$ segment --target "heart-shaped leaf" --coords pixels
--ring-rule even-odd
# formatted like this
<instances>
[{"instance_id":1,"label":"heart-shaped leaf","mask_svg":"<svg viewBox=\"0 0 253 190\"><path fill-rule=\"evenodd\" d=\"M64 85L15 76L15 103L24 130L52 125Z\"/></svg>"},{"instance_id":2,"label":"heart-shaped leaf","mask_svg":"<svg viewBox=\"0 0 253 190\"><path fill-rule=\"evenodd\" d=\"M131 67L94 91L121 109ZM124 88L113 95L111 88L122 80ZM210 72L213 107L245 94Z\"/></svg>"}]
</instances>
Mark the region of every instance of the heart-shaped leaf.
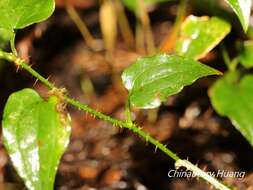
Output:
<instances>
[{"instance_id":1,"label":"heart-shaped leaf","mask_svg":"<svg viewBox=\"0 0 253 190\"><path fill-rule=\"evenodd\" d=\"M253 98L253 75L245 75L240 81L240 74L236 72L230 72L216 82L209 92L212 104L217 112L221 115L229 117L233 124L242 134L249 142L253 147L253 104L252 106Z\"/></svg>"},{"instance_id":2,"label":"heart-shaped leaf","mask_svg":"<svg viewBox=\"0 0 253 190\"><path fill-rule=\"evenodd\" d=\"M123 72L122 77L123 82L126 88L130 91L129 98L131 105L141 108L147 109L152 108L158 107L168 96L175 94L181 91L183 87L191 84L199 78L210 75L215 75L220 74L220 72L190 58L185 58L180 56L174 55L159 54L151 57L140 58L132 65Z\"/></svg>"},{"instance_id":3,"label":"heart-shaped leaf","mask_svg":"<svg viewBox=\"0 0 253 190\"><path fill-rule=\"evenodd\" d=\"M71 129L70 124L70 119L62 113L57 112L58 100L55 96L50 97L48 101L44 101L33 89L25 89L12 94L9 98L5 106L2 125L3 127L3 136L4 144L11 158L13 164L21 178L23 178L26 185L29 190L53 190L54 181L59 161L68 144Z\"/></svg>"},{"instance_id":4,"label":"heart-shaped leaf","mask_svg":"<svg viewBox=\"0 0 253 190\"><path fill-rule=\"evenodd\" d=\"M231 28L230 24L222 19L215 17L210 18L206 16L202 17L197 17L191 15L185 20L182 26L179 39L176 45L176 52L180 55L182 55L196 59L199 59L205 56L209 52L230 32Z\"/></svg>"},{"instance_id":5,"label":"heart-shaped leaf","mask_svg":"<svg viewBox=\"0 0 253 190\"><path fill-rule=\"evenodd\" d=\"M19 29L23 28L32 24L40 22L48 18L53 12L55 7L55 3L54 0L1 0L0 3L0 27L3 28L10 30Z\"/></svg>"},{"instance_id":6,"label":"heart-shaped leaf","mask_svg":"<svg viewBox=\"0 0 253 190\"><path fill-rule=\"evenodd\" d=\"M225 0L231 7L237 15L238 16L241 23L243 27L244 31L247 31L249 24L250 15L251 9L252 0Z\"/></svg>"},{"instance_id":7,"label":"heart-shaped leaf","mask_svg":"<svg viewBox=\"0 0 253 190\"><path fill-rule=\"evenodd\" d=\"M239 60L244 67L249 68L253 67L253 41L251 40L247 41L246 40L243 44L243 46L239 56Z\"/></svg>"}]
</instances>

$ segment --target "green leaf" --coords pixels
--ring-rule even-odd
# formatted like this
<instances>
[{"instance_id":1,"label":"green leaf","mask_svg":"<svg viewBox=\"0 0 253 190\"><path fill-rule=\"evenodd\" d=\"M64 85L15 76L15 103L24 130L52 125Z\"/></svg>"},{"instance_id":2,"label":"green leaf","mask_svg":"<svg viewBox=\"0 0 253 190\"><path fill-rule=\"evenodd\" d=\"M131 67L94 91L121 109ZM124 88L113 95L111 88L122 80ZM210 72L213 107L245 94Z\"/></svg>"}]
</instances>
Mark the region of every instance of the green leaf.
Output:
<instances>
[{"instance_id":1,"label":"green leaf","mask_svg":"<svg viewBox=\"0 0 253 190\"><path fill-rule=\"evenodd\" d=\"M253 67L253 41L249 41L251 40L243 42L243 47L240 53L239 58L240 63L246 68L250 68Z\"/></svg>"},{"instance_id":2,"label":"green leaf","mask_svg":"<svg viewBox=\"0 0 253 190\"><path fill-rule=\"evenodd\" d=\"M30 25L36 23L40 22L48 18L53 12L55 7L55 3L54 0L1 0L0 3L0 28L4 28L9 30L20 29Z\"/></svg>"},{"instance_id":3,"label":"green leaf","mask_svg":"<svg viewBox=\"0 0 253 190\"><path fill-rule=\"evenodd\" d=\"M146 109L158 107L161 103L166 100L168 96L176 94L182 90L184 86L190 85L199 78L210 75L220 74L220 72L192 59L174 55L159 54L154 56L150 57L139 58L136 62L124 71L122 75L122 79L125 86L130 92L129 97L130 102L133 106Z\"/></svg>"},{"instance_id":4,"label":"green leaf","mask_svg":"<svg viewBox=\"0 0 253 190\"><path fill-rule=\"evenodd\" d=\"M53 190L54 180L59 162L59 161L69 142L69 138L71 129L70 124L70 118L65 116L63 113L59 113L56 111L59 101L55 96L50 97L48 101L44 101L33 89L25 89L12 94L9 98L5 106L2 125L3 127L3 136L4 144L10 156L14 166L21 178L23 178L28 189L33 190Z\"/></svg>"},{"instance_id":5,"label":"green leaf","mask_svg":"<svg viewBox=\"0 0 253 190\"><path fill-rule=\"evenodd\" d=\"M14 34L12 31L2 28L0 28L0 49L4 49L12 38L13 38Z\"/></svg>"},{"instance_id":6,"label":"green leaf","mask_svg":"<svg viewBox=\"0 0 253 190\"><path fill-rule=\"evenodd\" d=\"M135 11L136 8L138 4L138 0L123 0L123 2L127 8L133 11ZM144 0L144 1L147 5L152 4L159 3L169 1L171 0Z\"/></svg>"},{"instance_id":7,"label":"green leaf","mask_svg":"<svg viewBox=\"0 0 253 190\"><path fill-rule=\"evenodd\" d=\"M215 17L210 18L206 16L202 17L197 17L191 15L185 20L182 26L179 39L176 45L176 52L180 55L182 55L196 59L199 59L205 56L209 52L230 32L231 28L230 24L222 19Z\"/></svg>"},{"instance_id":8,"label":"green leaf","mask_svg":"<svg viewBox=\"0 0 253 190\"><path fill-rule=\"evenodd\" d=\"M237 72L233 72L225 74L225 76L217 81L210 90L209 93L211 100L212 104L217 112L221 115L229 117L233 124L242 134L249 142L253 147L253 104L252 106L253 98L253 75L245 75L240 81L240 74Z\"/></svg>"},{"instance_id":9,"label":"green leaf","mask_svg":"<svg viewBox=\"0 0 253 190\"><path fill-rule=\"evenodd\" d=\"M242 25L245 32L247 31L249 24L250 15L251 9L252 0L225 0L231 7L234 11L238 17Z\"/></svg>"},{"instance_id":10,"label":"green leaf","mask_svg":"<svg viewBox=\"0 0 253 190\"><path fill-rule=\"evenodd\" d=\"M14 33L12 31L2 28L0 28L0 42L9 42L11 38L13 38Z\"/></svg>"},{"instance_id":11,"label":"green leaf","mask_svg":"<svg viewBox=\"0 0 253 190\"><path fill-rule=\"evenodd\" d=\"M247 31L247 36L249 39L253 39L253 26L249 26L248 30Z\"/></svg>"},{"instance_id":12,"label":"green leaf","mask_svg":"<svg viewBox=\"0 0 253 190\"><path fill-rule=\"evenodd\" d=\"M0 28L0 49L5 50L3 49L7 48L10 41L15 38L15 33L13 31L5 29L6 28ZM2 60L0 60L0 64L1 66L4 61ZM0 65L0 69L1 69L1 67Z\"/></svg>"},{"instance_id":13,"label":"green leaf","mask_svg":"<svg viewBox=\"0 0 253 190\"><path fill-rule=\"evenodd\" d=\"M0 49L2 49L2 50L6 48L8 46L9 42L11 39L12 37L13 39L14 33L11 31L7 30L3 28L0 28ZM4 62L4 60L0 60L0 72L1 72L4 65L5 60Z\"/></svg>"}]
</instances>

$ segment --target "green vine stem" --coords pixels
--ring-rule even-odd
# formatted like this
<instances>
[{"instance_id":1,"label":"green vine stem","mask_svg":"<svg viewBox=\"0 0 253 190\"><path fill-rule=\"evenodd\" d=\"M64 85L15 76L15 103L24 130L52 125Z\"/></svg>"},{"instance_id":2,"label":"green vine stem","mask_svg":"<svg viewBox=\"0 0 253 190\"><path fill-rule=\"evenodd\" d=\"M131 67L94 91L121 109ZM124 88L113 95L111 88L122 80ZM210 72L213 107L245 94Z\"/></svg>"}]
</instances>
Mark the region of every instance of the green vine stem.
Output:
<instances>
[{"instance_id":1,"label":"green vine stem","mask_svg":"<svg viewBox=\"0 0 253 190\"><path fill-rule=\"evenodd\" d=\"M231 60L229 56L229 54L227 50L223 44L222 44L220 48L221 49L221 53L225 64L228 70L232 72L235 71L239 62L238 57L235 57L235 58Z\"/></svg>"},{"instance_id":2,"label":"green vine stem","mask_svg":"<svg viewBox=\"0 0 253 190\"><path fill-rule=\"evenodd\" d=\"M15 56L18 56L17 49L16 51L15 44L15 39L16 35L15 32L13 32L10 40L10 46L12 51Z\"/></svg>"},{"instance_id":3,"label":"green vine stem","mask_svg":"<svg viewBox=\"0 0 253 190\"><path fill-rule=\"evenodd\" d=\"M197 173L197 176L201 177L215 187L220 190L230 190L214 178L210 176L199 168L188 161L180 159L177 155L164 145L144 131L140 127L128 120L124 121L116 119L97 111L93 109L87 105L83 104L76 100L68 96L64 95L64 100L71 105L81 110L90 114L98 119L100 119L110 123L114 126L120 127L121 128L125 128L131 131L136 134L147 142L152 144L158 149L159 149L174 160L176 163L176 167L184 166L193 172ZM50 82L29 66L26 61L16 56L12 53L8 53L0 50L0 58L16 64L16 66L22 68L28 72L38 80L42 82L45 85L51 90L61 91L61 89L56 88L54 84Z\"/></svg>"},{"instance_id":4,"label":"green vine stem","mask_svg":"<svg viewBox=\"0 0 253 190\"><path fill-rule=\"evenodd\" d=\"M131 108L130 102L129 98L128 98L125 105L125 113L126 121L130 122L131 123L132 123Z\"/></svg>"}]
</instances>

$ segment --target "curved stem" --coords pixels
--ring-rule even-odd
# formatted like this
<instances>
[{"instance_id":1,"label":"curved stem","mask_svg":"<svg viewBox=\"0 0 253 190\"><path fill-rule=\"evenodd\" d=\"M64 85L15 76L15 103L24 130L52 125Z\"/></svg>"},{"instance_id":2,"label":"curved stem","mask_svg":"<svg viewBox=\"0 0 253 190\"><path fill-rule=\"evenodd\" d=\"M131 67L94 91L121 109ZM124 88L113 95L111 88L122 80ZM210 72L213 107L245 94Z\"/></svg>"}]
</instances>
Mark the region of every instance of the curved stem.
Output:
<instances>
[{"instance_id":1,"label":"curved stem","mask_svg":"<svg viewBox=\"0 0 253 190\"><path fill-rule=\"evenodd\" d=\"M176 169L181 168L179 167L184 167L188 170L192 171L194 175L203 179L210 182L216 189L225 190L230 190L229 188L222 184L216 179L212 177L205 172L200 169L187 160L180 160L176 161L175 165Z\"/></svg>"},{"instance_id":2,"label":"curved stem","mask_svg":"<svg viewBox=\"0 0 253 190\"><path fill-rule=\"evenodd\" d=\"M15 35L16 37L15 32L13 32L13 34L10 40L10 44L11 50L15 56L18 56L17 49L16 51L15 44Z\"/></svg>"},{"instance_id":3,"label":"curved stem","mask_svg":"<svg viewBox=\"0 0 253 190\"><path fill-rule=\"evenodd\" d=\"M65 97L65 100L70 104L92 115L97 118L108 122L115 126L128 129L138 135L147 142L148 142L154 145L154 146L162 151L174 160L176 161L180 159L179 157L164 145L157 140L152 137L147 133L145 132L139 127L135 124L130 122L123 121L112 118L110 116L104 115L104 114L93 109L86 105L80 103L80 102L68 97Z\"/></svg>"},{"instance_id":4,"label":"curved stem","mask_svg":"<svg viewBox=\"0 0 253 190\"><path fill-rule=\"evenodd\" d=\"M131 122L119 120L112 118L111 117L100 112L95 110L87 105L83 104L76 100L67 96L64 96L65 101L71 105L75 106L75 107L88 113L99 119L103 120L110 123L115 126L122 128L125 128L130 130L137 134L145 140L161 150L169 156L176 161L180 158L179 157L165 146L145 132L142 129ZM50 90L54 89L55 90L61 90L54 86L55 85L42 76L36 71L31 68L26 62L26 61L15 56L14 54L0 51L0 58L13 62L19 67L23 68L49 88Z\"/></svg>"},{"instance_id":5,"label":"curved stem","mask_svg":"<svg viewBox=\"0 0 253 190\"><path fill-rule=\"evenodd\" d=\"M129 98L128 98L125 105L125 111L126 121L132 123L131 109L130 102Z\"/></svg>"},{"instance_id":6,"label":"curved stem","mask_svg":"<svg viewBox=\"0 0 253 190\"><path fill-rule=\"evenodd\" d=\"M231 71L231 72L236 70L238 63L239 62L238 57L235 57L235 58L231 60L228 52L224 45L222 43L220 50L221 48L221 53L225 64L228 70Z\"/></svg>"},{"instance_id":7,"label":"curved stem","mask_svg":"<svg viewBox=\"0 0 253 190\"><path fill-rule=\"evenodd\" d=\"M231 61L228 53L224 45L221 45L220 50L221 48L222 57L227 68L228 69L230 70L231 69L230 65Z\"/></svg>"},{"instance_id":8,"label":"curved stem","mask_svg":"<svg viewBox=\"0 0 253 190\"><path fill-rule=\"evenodd\" d=\"M151 143L152 144L158 149L159 149L174 160L176 162L176 166L187 166L187 170L188 169L198 174L196 175L201 177L208 182L218 189L221 190L229 190L229 189L214 178L203 171L188 161L181 160L177 155L159 141L149 135L149 134L142 130L142 128L131 122L119 120L111 117L100 112L95 110L87 105L83 104L80 102L72 98L65 95L64 97L65 101L71 105L72 105L83 111L88 113L99 119L103 120L110 123L115 126L122 128L125 128L131 131L136 134L147 142ZM12 53L8 53L6 52L0 51L0 59L4 59L8 61L13 62L15 63L17 67L21 67L27 71L32 75L39 80L50 89L59 90L60 93L61 89L56 88L53 83L49 82L47 79L42 76L37 72L30 67L25 60L19 58ZM204 177L201 176L203 175Z\"/></svg>"}]
</instances>

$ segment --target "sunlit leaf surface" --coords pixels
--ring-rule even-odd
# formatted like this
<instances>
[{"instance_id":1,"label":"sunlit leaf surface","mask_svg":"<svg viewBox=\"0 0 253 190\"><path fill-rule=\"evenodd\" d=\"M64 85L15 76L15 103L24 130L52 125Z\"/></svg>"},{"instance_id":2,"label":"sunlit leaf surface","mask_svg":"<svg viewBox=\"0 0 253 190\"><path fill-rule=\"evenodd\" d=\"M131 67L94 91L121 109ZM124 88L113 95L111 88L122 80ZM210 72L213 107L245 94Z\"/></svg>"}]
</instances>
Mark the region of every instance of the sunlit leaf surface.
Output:
<instances>
[{"instance_id":1,"label":"sunlit leaf surface","mask_svg":"<svg viewBox=\"0 0 253 190\"><path fill-rule=\"evenodd\" d=\"M166 100L168 96L175 94L181 91L183 87L191 84L199 78L210 75L220 74L218 71L189 58L185 58L180 56L174 55L159 54L154 56L150 57L139 58L135 63L125 70L122 75L122 79L125 86L130 92L129 97L131 105L141 108L154 108L159 106L162 102Z\"/></svg>"},{"instance_id":2,"label":"sunlit leaf surface","mask_svg":"<svg viewBox=\"0 0 253 190\"><path fill-rule=\"evenodd\" d=\"M33 89L25 89L12 94L9 98L5 106L2 125L3 127L3 136L4 144L11 158L13 164L18 173L24 181L29 190L52 190L53 188L56 171L60 159L68 144L71 129L70 126L70 119L62 113L58 113L56 107L59 100L55 97L50 97L48 101L44 101Z\"/></svg>"},{"instance_id":3,"label":"sunlit leaf surface","mask_svg":"<svg viewBox=\"0 0 253 190\"><path fill-rule=\"evenodd\" d=\"M241 23L243 27L244 31L247 31L249 25L250 15L252 0L225 0L231 7L237 15L238 16Z\"/></svg>"},{"instance_id":4,"label":"sunlit leaf surface","mask_svg":"<svg viewBox=\"0 0 253 190\"><path fill-rule=\"evenodd\" d=\"M179 39L176 45L176 52L180 55L182 55L196 59L199 59L205 56L209 52L218 44L219 44L224 37L230 32L231 28L230 24L222 19L215 17L210 18L205 16L203 17L197 17L191 15L185 20L182 26Z\"/></svg>"},{"instance_id":5,"label":"sunlit leaf surface","mask_svg":"<svg viewBox=\"0 0 253 190\"><path fill-rule=\"evenodd\" d=\"M4 28L10 30L18 29L23 28L34 23L37 23L42 21L46 19L52 14L54 10L55 4L54 0L0 0L0 28Z\"/></svg>"}]
</instances>

